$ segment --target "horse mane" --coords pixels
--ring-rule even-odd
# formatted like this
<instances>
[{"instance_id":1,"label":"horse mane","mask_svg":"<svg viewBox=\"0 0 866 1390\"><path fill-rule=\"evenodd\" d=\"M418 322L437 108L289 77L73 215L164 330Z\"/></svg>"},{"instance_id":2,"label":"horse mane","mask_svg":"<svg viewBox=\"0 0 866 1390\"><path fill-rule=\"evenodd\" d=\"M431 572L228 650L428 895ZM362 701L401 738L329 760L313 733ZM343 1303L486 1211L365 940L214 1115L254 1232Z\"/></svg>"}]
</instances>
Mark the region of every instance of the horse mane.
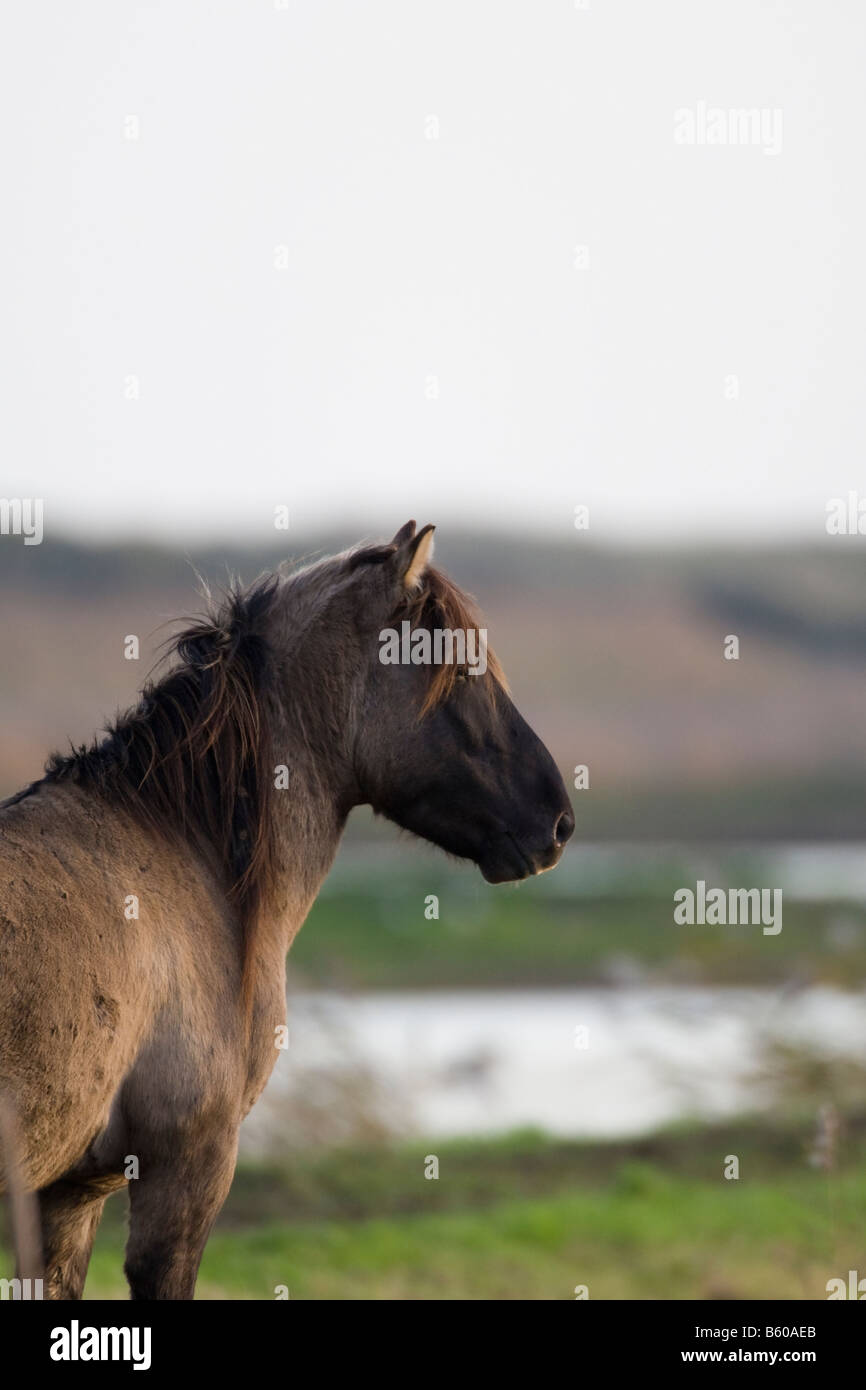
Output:
<instances>
[{"instance_id":1,"label":"horse mane","mask_svg":"<svg viewBox=\"0 0 866 1390\"><path fill-rule=\"evenodd\" d=\"M138 704L115 719L104 738L48 759L45 781L56 783L74 782L125 808L143 824L163 835L174 832L203 850L215 850L227 876L227 893L238 909L243 931L245 985L254 925L275 880L275 838L270 766L269 713L274 686L274 662L263 630L280 582L277 576L267 576L245 592L232 586L219 606L172 639L166 654L180 659L161 679L146 683Z\"/></svg>"}]
</instances>

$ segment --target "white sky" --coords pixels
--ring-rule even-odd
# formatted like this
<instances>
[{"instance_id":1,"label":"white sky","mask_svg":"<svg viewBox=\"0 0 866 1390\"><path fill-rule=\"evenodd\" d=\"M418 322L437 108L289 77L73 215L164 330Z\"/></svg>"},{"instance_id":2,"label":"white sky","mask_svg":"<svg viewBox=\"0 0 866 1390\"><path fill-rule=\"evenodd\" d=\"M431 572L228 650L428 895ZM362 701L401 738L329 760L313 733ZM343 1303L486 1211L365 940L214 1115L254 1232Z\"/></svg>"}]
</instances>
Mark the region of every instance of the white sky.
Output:
<instances>
[{"instance_id":1,"label":"white sky","mask_svg":"<svg viewBox=\"0 0 866 1390\"><path fill-rule=\"evenodd\" d=\"M357 520L359 532L388 533L407 518L573 533L574 506L588 502L595 537L660 541L823 535L826 499L866 485L864 462L864 131L866 127L866 9L859 0L724 0L593 0L587 13L568 0L539 3L282 0L103 0L79 5L46 0L5 10L0 48L3 166L1 495L44 497L46 528L102 537L273 539L273 506L286 502L297 531ZM698 105L781 109L783 149L677 145L673 113ZM738 376L740 399L725 399L725 375ZM140 378L140 400L124 399L127 376ZM575 246L588 247L589 268L574 269ZM426 117L439 118L439 140L425 139ZM126 117L139 118L140 138L125 139ZM439 400L426 399L429 375L439 378ZM287 269L274 267L277 246L286 246Z\"/></svg>"}]
</instances>

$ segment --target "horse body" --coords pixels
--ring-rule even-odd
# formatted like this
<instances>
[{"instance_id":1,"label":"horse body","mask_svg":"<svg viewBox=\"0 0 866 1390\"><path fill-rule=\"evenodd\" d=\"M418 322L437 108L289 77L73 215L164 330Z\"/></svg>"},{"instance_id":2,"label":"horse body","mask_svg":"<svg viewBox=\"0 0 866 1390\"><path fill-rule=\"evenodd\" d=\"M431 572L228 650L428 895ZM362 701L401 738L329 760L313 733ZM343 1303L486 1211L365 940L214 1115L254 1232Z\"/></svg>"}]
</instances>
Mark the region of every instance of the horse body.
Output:
<instances>
[{"instance_id":1,"label":"horse body","mask_svg":"<svg viewBox=\"0 0 866 1390\"><path fill-rule=\"evenodd\" d=\"M574 825L562 783L546 751L517 714L494 675L454 687L428 712L430 673L382 668L371 644L390 612L412 601L427 576L429 545L410 523L389 546L348 555L254 592L179 640L182 667L152 688L102 743L50 764L47 777L0 807L0 1090L17 1112L23 1180L38 1193L48 1297L80 1298L102 1205L109 1194L129 1182L130 1230L125 1267L133 1298L191 1298L205 1241L232 1182L240 1123L263 1089L278 1055L277 1033L285 1021L285 955L331 865L349 809L363 801L448 850L475 859L491 882L523 877L555 863Z\"/></svg>"}]
</instances>

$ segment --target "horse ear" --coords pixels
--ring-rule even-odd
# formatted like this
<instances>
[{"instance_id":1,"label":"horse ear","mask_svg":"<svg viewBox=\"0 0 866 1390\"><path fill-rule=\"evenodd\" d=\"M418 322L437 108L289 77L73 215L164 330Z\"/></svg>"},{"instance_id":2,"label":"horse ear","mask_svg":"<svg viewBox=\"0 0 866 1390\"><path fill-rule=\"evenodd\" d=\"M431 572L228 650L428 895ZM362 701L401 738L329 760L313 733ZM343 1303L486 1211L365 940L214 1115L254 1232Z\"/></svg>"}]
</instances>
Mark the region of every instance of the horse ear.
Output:
<instances>
[{"instance_id":1,"label":"horse ear","mask_svg":"<svg viewBox=\"0 0 866 1390\"><path fill-rule=\"evenodd\" d=\"M426 570L432 559L434 547L433 533L435 528L432 524L425 526L418 534L414 535L414 522L409 524L413 527L413 532L403 542L399 548L395 557L400 584L405 593L419 588Z\"/></svg>"},{"instance_id":2,"label":"horse ear","mask_svg":"<svg viewBox=\"0 0 866 1390\"><path fill-rule=\"evenodd\" d=\"M402 527L397 532L389 544L399 549L409 540L415 536L416 530L416 521L410 520Z\"/></svg>"}]
</instances>

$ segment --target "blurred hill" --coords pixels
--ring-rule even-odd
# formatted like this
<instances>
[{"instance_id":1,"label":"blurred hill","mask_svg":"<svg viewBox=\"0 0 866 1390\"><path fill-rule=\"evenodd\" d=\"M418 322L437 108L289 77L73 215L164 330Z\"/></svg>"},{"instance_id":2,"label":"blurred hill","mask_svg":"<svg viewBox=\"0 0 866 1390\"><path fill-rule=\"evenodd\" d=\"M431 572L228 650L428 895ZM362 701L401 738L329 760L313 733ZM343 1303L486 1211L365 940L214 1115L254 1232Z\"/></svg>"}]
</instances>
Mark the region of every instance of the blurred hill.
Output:
<instances>
[{"instance_id":1,"label":"blurred hill","mask_svg":"<svg viewBox=\"0 0 866 1390\"><path fill-rule=\"evenodd\" d=\"M589 765L590 789L575 793L579 836L594 839L854 839L863 837L866 767L863 711L866 688L866 554L855 543L759 551L634 552L594 549L577 536L566 543L445 532L437 537L437 562L478 599L521 710L551 748L570 786L575 765ZM0 538L3 661L0 694L0 795L39 775L48 751L88 738L134 697L175 619L201 609L198 574L218 588L233 573L248 581L287 558L313 558L355 543L359 535L291 539L290 547L256 551L224 547L183 553L148 547L90 548L54 538L28 548L16 537ZM122 639L133 632L141 639L141 660L124 660ZM360 815L353 836L389 835ZM740 637L740 660L723 659L726 635Z\"/></svg>"}]
</instances>

